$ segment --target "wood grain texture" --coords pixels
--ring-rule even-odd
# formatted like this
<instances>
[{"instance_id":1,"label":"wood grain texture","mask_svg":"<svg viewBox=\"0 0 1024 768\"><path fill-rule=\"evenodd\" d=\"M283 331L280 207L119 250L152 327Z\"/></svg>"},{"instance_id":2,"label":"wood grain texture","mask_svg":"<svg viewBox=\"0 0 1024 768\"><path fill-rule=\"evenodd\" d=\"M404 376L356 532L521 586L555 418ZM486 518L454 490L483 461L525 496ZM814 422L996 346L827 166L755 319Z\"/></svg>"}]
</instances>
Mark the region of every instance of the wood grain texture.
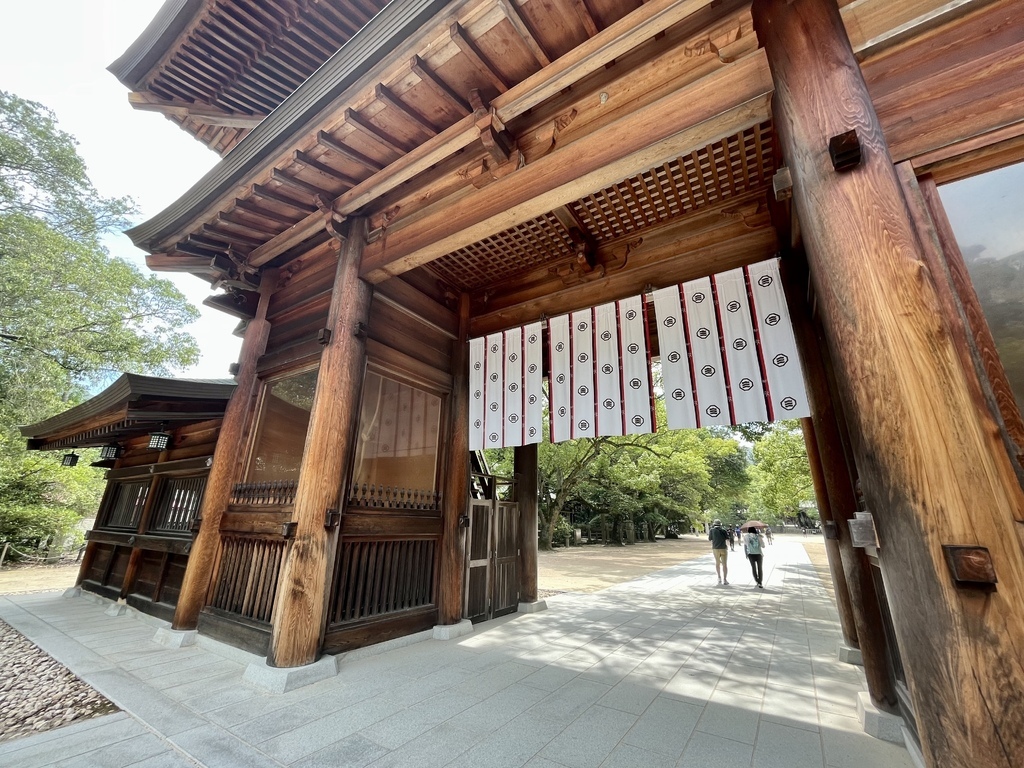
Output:
<instances>
[{"instance_id":1,"label":"wood grain texture","mask_svg":"<svg viewBox=\"0 0 1024 768\"><path fill-rule=\"evenodd\" d=\"M205 604L220 542L219 529L222 515L227 508L232 488L237 479L246 448L246 430L255 407L258 393L257 362L265 349L270 331L270 324L266 318L269 302L278 278L276 270L265 270L261 282L261 294L256 316L247 326L240 353L236 388L225 410L200 513L202 524L193 545L171 627L180 630L196 629L199 612Z\"/></svg>"},{"instance_id":2,"label":"wood grain texture","mask_svg":"<svg viewBox=\"0 0 1024 768\"><path fill-rule=\"evenodd\" d=\"M957 353L875 111L834 3L823 0L758 0L753 7L755 26L768 55L775 85L774 116L787 164L793 169L794 195L819 306L851 430L862 487L881 542L879 557L920 729L923 752L931 768L977 765L1007 768L1024 764L1024 645L1024 559L1012 514L1024 499L991 418L977 408ZM941 544L988 546L995 562L1000 585L995 592L955 589L941 554ZM829 138L852 128L857 130L864 155L860 167L842 174L832 172L825 149Z\"/></svg>"},{"instance_id":3,"label":"wood grain texture","mask_svg":"<svg viewBox=\"0 0 1024 768\"><path fill-rule=\"evenodd\" d=\"M532 444L514 448L514 464L517 486L519 521L519 598L521 602L535 602L538 597L538 444Z\"/></svg>"},{"instance_id":4,"label":"wood grain texture","mask_svg":"<svg viewBox=\"0 0 1024 768\"><path fill-rule=\"evenodd\" d=\"M464 529L460 525L460 517L467 512L469 493L469 408L468 385L469 368L468 353L470 298L465 292L459 298L459 333L454 345L452 361L452 389L449 400L448 442L445 456L446 468L444 475L443 526L439 572L440 579L438 591L438 622L443 625L458 623L462 619L465 545Z\"/></svg>"},{"instance_id":5,"label":"wood grain texture","mask_svg":"<svg viewBox=\"0 0 1024 768\"><path fill-rule=\"evenodd\" d=\"M325 509L340 507L357 425L366 354L363 342L356 334L359 324L367 323L372 290L357 274L366 238L366 221L355 217L348 221L347 237L338 262L327 326L333 334L322 355L296 493L294 514L297 530L284 565L274 613L273 630L268 664L280 667L292 667L311 663L317 659L327 608L327 575L331 569L336 533L326 530L324 524Z\"/></svg>"}]
</instances>

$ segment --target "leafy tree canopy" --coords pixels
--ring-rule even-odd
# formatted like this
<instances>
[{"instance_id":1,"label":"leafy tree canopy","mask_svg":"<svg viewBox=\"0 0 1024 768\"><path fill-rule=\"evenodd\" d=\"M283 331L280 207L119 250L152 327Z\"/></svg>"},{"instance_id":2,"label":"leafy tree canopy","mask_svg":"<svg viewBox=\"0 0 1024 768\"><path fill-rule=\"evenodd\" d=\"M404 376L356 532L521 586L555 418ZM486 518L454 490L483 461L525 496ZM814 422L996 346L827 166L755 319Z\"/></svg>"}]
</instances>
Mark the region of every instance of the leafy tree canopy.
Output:
<instances>
[{"instance_id":1,"label":"leafy tree canopy","mask_svg":"<svg viewBox=\"0 0 1024 768\"><path fill-rule=\"evenodd\" d=\"M28 454L15 425L35 422L71 407L85 398L90 389L125 371L160 374L194 363L199 356L195 339L180 329L199 315L172 283L145 274L125 261L111 257L99 243L103 233L126 224L135 207L129 198L102 198L92 186L73 138L58 128L54 115L43 106L0 90L0 522L36 517L46 517L55 526L66 510L81 513L96 510L100 473L86 467L76 472L58 467L53 455Z\"/></svg>"},{"instance_id":2,"label":"leafy tree canopy","mask_svg":"<svg viewBox=\"0 0 1024 768\"><path fill-rule=\"evenodd\" d=\"M755 463L752 471L753 479L752 486L753 508L764 522L776 522L797 517L802 502L814 502L815 496L803 436L798 421L782 421L773 425L771 430L755 443L753 451Z\"/></svg>"}]
</instances>

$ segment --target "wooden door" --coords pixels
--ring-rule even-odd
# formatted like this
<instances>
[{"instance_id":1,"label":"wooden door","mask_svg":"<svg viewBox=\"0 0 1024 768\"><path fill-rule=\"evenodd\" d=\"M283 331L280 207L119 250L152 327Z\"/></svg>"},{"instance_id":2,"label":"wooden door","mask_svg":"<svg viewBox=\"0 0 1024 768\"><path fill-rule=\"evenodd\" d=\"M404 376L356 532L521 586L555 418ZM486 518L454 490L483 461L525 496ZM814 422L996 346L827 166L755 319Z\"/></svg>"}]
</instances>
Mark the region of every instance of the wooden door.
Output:
<instances>
[{"instance_id":1,"label":"wooden door","mask_svg":"<svg viewBox=\"0 0 1024 768\"><path fill-rule=\"evenodd\" d=\"M519 543L518 530L519 508L517 503L497 501L495 511L493 528L493 567L491 583L491 618L496 617L517 611L519 599Z\"/></svg>"},{"instance_id":2,"label":"wooden door","mask_svg":"<svg viewBox=\"0 0 1024 768\"><path fill-rule=\"evenodd\" d=\"M492 521L495 503L489 499L471 499L469 506L469 525L466 550L467 561L465 587L464 617L475 623L489 619L490 602Z\"/></svg>"},{"instance_id":3,"label":"wooden door","mask_svg":"<svg viewBox=\"0 0 1024 768\"><path fill-rule=\"evenodd\" d=\"M467 545L467 564L464 617L476 623L514 612L518 608L519 592L519 577L518 566L519 554L518 525L519 511L517 503L487 499L470 499L470 521Z\"/></svg>"}]
</instances>

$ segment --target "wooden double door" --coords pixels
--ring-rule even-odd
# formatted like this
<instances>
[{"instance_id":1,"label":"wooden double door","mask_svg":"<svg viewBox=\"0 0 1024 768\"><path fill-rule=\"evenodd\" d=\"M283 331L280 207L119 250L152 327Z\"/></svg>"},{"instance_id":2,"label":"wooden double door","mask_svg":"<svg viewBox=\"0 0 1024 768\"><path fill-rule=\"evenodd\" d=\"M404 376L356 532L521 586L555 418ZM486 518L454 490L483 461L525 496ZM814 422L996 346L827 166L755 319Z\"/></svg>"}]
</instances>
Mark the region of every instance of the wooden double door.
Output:
<instances>
[{"instance_id":1,"label":"wooden double door","mask_svg":"<svg viewBox=\"0 0 1024 768\"><path fill-rule=\"evenodd\" d=\"M517 611L519 599L519 507L516 502L493 499L471 498L469 504L469 526L466 550L467 554L465 586L464 617L476 623Z\"/></svg>"}]
</instances>

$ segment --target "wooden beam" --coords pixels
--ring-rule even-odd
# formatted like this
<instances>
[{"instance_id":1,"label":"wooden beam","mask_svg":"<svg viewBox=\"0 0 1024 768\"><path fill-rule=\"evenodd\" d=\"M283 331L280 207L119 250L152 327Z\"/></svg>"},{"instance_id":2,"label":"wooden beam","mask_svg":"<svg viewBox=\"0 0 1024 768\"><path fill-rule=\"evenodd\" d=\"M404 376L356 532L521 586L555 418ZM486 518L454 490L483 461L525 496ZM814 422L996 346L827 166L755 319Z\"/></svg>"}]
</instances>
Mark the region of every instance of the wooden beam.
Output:
<instances>
[{"instance_id":1,"label":"wooden beam","mask_svg":"<svg viewBox=\"0 0 1024 768\"><path fill-rule=\"evenodd\" d=\"M365 119L357 112L347 107L344 112L344 121L380 145L386 150L399 156L403 155L408 151L407 147L399 146L394 139Z\"/></svg>"},{"instance_id":2,"label":"wooden beam","mask_svg":"<svg viewBox=\"0 0 1024 768\"><path fill-rule=\"evenodd\" d=\"M135 110L159 112L168 116L196 119L206 124L225 127L246 128L253 128L261 122L266 115L249 115L233 113L208 105L184 101L161 99L153 94L143 93L128 93L129 102Z\"/></svg>"},{"instance_id":3,"label":"wooden beam","mask_svg":"<svg viewBox=\"0 0 1024 768\"><path fill-rule=\"evenodd\" d=\"M381 163L341 143L330 134L324 131L317 132L317 142L333 153L340 155L346 159L364 167L374 172L380 171L383 167Z\"/></svg>"},{"instance_id":4,"label":"wooden beam","mask_svg":"<svg viewBox=\"0 0 1024 768\"><path fill-rule=\"evenodd\" d=\"M263 185L257 184L253 186L253 195L274 201L297 210L309 213L317 210L317 206L304 201L297 200L276 190Z\"/></svg>"},{"instance_id":5,"label":"wooden beam","mask_svg":"<svg viewBox=\"0 0 1024 768\"><path fill-rule=\"evenodd\" d=\"M277 667L293 667L312 663L318 657L320 638L326 621L328 577L337 543L337 532L324 528L325 509L342 509L350 460L354 451L366 353L363 340L356 331L367 322L372 290L358 275L359 262L366 238L366 220L357 218L348 220L348 232L338 261L327 324L332 336L322 352L292 516L298 529L283 566L276 604L268 663Z\"/></svg>"},{"instance_id":6,"label":"wooden beam","mask_svg":"<svg viewBox=\"0 0 1024 768\"><path fill-rule=\"evenodd\" d=\"M283 215L272 210L255 204L251 199L236 198L234 204L236 208L247 212L263 219L288 226L292 226L295 222L294 218Z\"/></svg>"},{"instance_id":7,"label":"wooden beam","mask_svg":"<svg viewBox=\"0 0 1024 768\"><path fill-rule=\"evenodd\" d=\"M323 189L300 179L291 176L276 168L272 172L272 178L282 184L302 192L310 197L315 199L320 196L328 196L328 193Z\"/></svg>"},{"instance_id":8,"label":"wooden beam","mask_svg":"<svg viewBox=\"0 0 1024 768\"><path fill-rule=\"evenodd\" d=\"M1024 685L1024 554L1013 512L1024 507L1024 497L992 416L975 399L974 371L963 367L950 330L961 321L946 313L863 77L834 3L817 0L754 0L753 18L777 87L772 109L781 148L794 177L793 193L826 337L834 358L839 391L855 441L853 448L866 504L873 517L891 613L910 687L923 753L930 768L982 765L1001 768L1024 765L1024 708L1018 704ZM955 581L942 547L959 545L986 548L999 584L974 589ZM847 130L856 125L862 160L856 168L840 174L822 160L830 138Z\"/></svg>"},{"instance_id":9,"label":"wooden beam","mask_svg":"<svg viewBox=\"0 0 1024 768\"><path fill-rule=\"evenodd\" d=\"M422 323L436 329L450 338L455 338L458 327L458 317L454 312L430 298L401 278L397 278L381 284L375 289L374 300L385 302Z\"/></svg>"},{"instance_id":10,"label":"wooden beam","mask_svg":"<svg viewBox=\"0 0 1024 768\"><path fill-rule=\"evenodd\" d=\"M351 187L356 185L359 181L314 158L310 154L297 150L294 153L295 160L309 168L318 172L331 179L338 181Z\"/></svg>"},{"instance_id":11,"label":"wooden beam","mask_svg":"<svg viewBox=\"0 0 1024 768\"><path fill-rule=\"evenodd\" d=\"M184 256L165 253L146 254L145 259L147 267L153 271L164 272L172 272L193 273L199 271L208 271L212 273L217 271L211 268L211 258L200 256Z\"/></svg>"},{"instance_id":12,"label":"wooden beam","mask_svg":"<svg viewBox=\"0 0 1024 768\"><path fill-rule=\"evenodd\" d=\"M407 104L400 99L387 87L382 84L377 84L374 93L375 97L389 108L397 112L426 133L432 136L436 134L437 130L427 118L415 108Z\"/></svg>"},{"instance_id":13,"label":"wooden beam","mask_svg":"<svg viewBox=\"0 0 1024 768\"><path fill-rule=\"evenodd\" d=\"M446 102L463 115L468 114L473 111L468 102L460 96L432 70L426 64L418 55L413 55L410 64L410 68L441 100Z\"/></svg>"},{"instance_id":14,"label":"wooden beam","mask_svg":"<svg viewBox=\"0 0 1024 768\"><path fill-rule=\"evenodd\" d=\"M515 0L498 0L498 6L529 49L538 63L543 67L551 63L551 59L532 31L521 13Z\"/></svg>"},{"instance_id":15,"label":"wooden beam","mask_svg":"<svg viewBox=\"0 0 1024 768\"><path fill-rule=\"evenodd\" d=\"M657 101L600 128L477 191L462 194L457 201L446 201L429 212L425 212L403 227L399 225L369 247L364 262L364 275L372 282L377 283L518 224L661 163L768 119L771 82L763 52L757 52Z\"/></svg>"},{"instance_id":16,"label":"wooden beam","mask_svg":"<svg viewBox=\"0 0 1024 768\"><path fill-rule=\"evenodd\" d=\"M600 31L595 18L586 0L569 0L576 13L582 23L587 34L591 38L598 34Z\"/></svg>"},{"instance_id":17,"label":"wooden beam","mask_svg":"<svg viewBox=\"0 0 1024 768\"><path fill-rule=\"evenodd\" d=\"M937 26L947 23L994 0L903 0L896 4L888 0L856 0L841 8L841 15L853 49L859 59L863 60L884 48L909 39Z\"/></svg>"},{"instance_id":18,"label":"wooden beam","mask_svg":"<svg viewBox=\"0 0 1024 768\"><path fill-rule=\"evenodd\" d=\"M506 123L596 71L651 37L707 8L714 0L651 0L537 73L492 100L491 106L499 120ZM351 108L344 111L344 121L384 148L400 157L382 170L337 198L333 208L338 215L346 215L355 212L476 141L480 137L475 125L478 116L470 114L427 141L411 149L400 146ZM268 262L285 250L272 240L251 254L250 263L257 266ZM295 225L309 237L323 224L321 217L312 215ZM275 200L273 191L256 184L253 192ZM305 210L312 212L315 207L306 205Z\"/></svg>"},{"instance_id":19,"label":"wooden beam","mask_svg":"<svg viewBox=\"0 0 1024 768\"><path fill-rule=\"evenodd\" d=\"M470 37L458 22L454 22L450 28L450 35L451 39L477 70L488 79L500 94L509 90L510 84L505 78L483 55Z\"/></svg>"},{"instance_id":20,"label":"wooden beam","mask_svg":"<svg viewBox=\"0 0 1024 768\"><path fill-rule=\"evenodd\" d=\"M192 546L175 611L172 627L179 630L195 630L200 610L204 607L220 546L220 522L229 502L232 488L237 481L247 446L246 427L256 407L260 389L257 373L257 360L265 351L271 326L266 318L270 300L277 283L277 271L269 269L262 274L259 302L256 315L247 325L239 357L239 371L236 377L237 385L225 409L199 516L202 522Z\"/></svg>"}]
</instances>

